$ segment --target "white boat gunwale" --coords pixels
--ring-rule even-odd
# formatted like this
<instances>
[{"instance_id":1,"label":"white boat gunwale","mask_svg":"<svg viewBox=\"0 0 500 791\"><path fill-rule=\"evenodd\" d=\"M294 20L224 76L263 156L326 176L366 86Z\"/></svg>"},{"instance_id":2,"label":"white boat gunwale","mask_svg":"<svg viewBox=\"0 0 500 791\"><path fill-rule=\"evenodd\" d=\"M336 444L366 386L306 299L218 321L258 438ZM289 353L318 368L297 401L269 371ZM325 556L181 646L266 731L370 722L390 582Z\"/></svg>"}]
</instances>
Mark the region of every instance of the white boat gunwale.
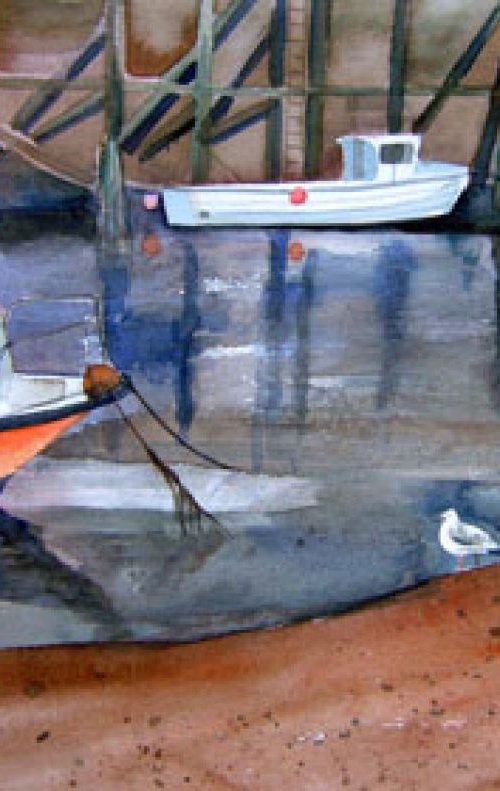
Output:
<instances>
[{"instance_id":1,"label":"white boat gunwale","mask_svg":"<svg viewBox=\"0 0 500 791\"><path fill-rule=\"evenodd\" d=\"M408 186L419 180L427 182L440 181L451 178L461 179L467 173L465 166L451 165L454 167L463 169L433 176L415 174L416 178L398 179L393 181L371 182L360 180L351 182L336 180L309 181L281 182L272 183L262 182L236 184L192 185L174 185L163 190L164 194L180 191L188 193L223 192L254 192L269 191L275 194L287 196L293 188L300 187L317 192L324 192L352 190L366 191L376 189L384 189L395 185ZM292 206L292 209L304 209L303 205Z\"/></svg>"}]
</instances>

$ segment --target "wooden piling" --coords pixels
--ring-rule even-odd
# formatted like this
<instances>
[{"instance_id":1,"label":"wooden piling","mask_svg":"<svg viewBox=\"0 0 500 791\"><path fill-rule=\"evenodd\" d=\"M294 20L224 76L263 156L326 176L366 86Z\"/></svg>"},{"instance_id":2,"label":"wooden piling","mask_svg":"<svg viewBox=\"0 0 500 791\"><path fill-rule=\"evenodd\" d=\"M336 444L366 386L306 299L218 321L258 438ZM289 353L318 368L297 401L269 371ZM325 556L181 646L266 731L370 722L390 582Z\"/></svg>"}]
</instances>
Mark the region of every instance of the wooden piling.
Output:
<instances>
[{"instance_id":1,"label":"wooden piling","mask_svg":"<svg viewBox=\"0 0 500 791\"><path fill-rule=\"evenodd\" d=\"M486 183L490 171L490 167L494 149L497 138L500 119L500 60L499 62L495 82L491 90L489 106L482 132L476 152L471 164L472 178L472 184L483 187Z\"/></svg>"},{"instance_id":2,"label":"wooden piling","mask_svg":"<svg viewBox=\"0 0 500 791\"><path fill-rule=\"evenodd\" d=\"M198 183L207 181L209 174L209 147L206 141L210 119L211 96L210 89L212 80L213 44L212 19L213 13L213 0L201 0L198 23L196 88L194 96L194 126L191 144L191 154L192 182Z\"/></svg>"},{"instance_id":3,"label":"wooden piling","mask_svg":"<svg viewBox=\"0 0 500 791\"><path fill-rule=\"evenodd\" d=\"M326 72L330 37L331 7L332 3L328 0L311 0L311 5L308 54L308 72L309 86L319 90L324 87L326 80ZM323 160L324 132L324 117L325 95L320 92L308 94L306 106L305 121L305 174L307 178L315 178L321 175Z\"/></svg>"},{"instance_id":4,"label":"wooden piling","mask_svg":"<svg viewBox=\"0 0 500 791\"><path fill-rule=\"evenodd\" d=\"M124 24L124 0L108 0L106 7L106 39L105 62L104 114L105 137L99 151L97 166L97 194L99 202L98 217L98 229L100 246L112 254L127 252L131 243L128 226L128 211L125 191L122 160L119 143L124 114L124 71L125 67Z\"/></svg>"},{"instance_id":5,"label":"wooden piling","mask_svg":"<svg viewBox=\"0 0 500 791\"><path fill-rule=\"evenodd\" d=\"M389 64L389 87L387 109L387 126L389 133L399 133L403 130L406 68L408 35L408 22L410 6L410 0L395 0Z\"/></svg>"},{"instance_id":6,"label":"wooden piling","mask_svg":"<svg viewBox=\"0 0 500 791\"><path fill-rule=\"evenodd\" d=\"M276 6L271 15L270 28L270 44L268 74L270 87L279 87L283 85L284 75L285 42L286 30L286 0L276 0ZM265 175L267 180L275 180L280 178L281 172L282 150L283 117L282 100L277 100L267 115L265 149Z\"/></svg>"}]
</instances>

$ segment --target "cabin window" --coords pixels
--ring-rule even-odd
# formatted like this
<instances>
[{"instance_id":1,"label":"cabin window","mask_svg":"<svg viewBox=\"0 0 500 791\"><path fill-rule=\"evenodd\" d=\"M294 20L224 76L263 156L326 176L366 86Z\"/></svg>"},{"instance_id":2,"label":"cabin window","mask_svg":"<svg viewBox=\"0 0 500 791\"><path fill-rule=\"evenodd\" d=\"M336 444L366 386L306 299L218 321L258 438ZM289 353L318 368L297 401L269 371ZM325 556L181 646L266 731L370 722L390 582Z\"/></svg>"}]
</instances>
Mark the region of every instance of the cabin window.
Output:
<instances>
[{"instance_id":1,"label":"cabin window","mask_svg":"<svg viewBox=\"0 0 500 791\"><path fill-rule=\"evenodd\" d=\"M380 145L380 163L390 165L411 164L413 160L413 145L406 143L392 143Z\"/></svg>"},{"instance_id":2,"label":"cabin window","mask_svg":"<svg viewBox=\"0 0 500 791\"><path fill-rule=\"evenodd\" d=\"M364 150L365 146L363 141L359 140L354 140L353 149L353 177L355 180L364 179Z\"/></svg>"},{"instance_id":3,"label":"cabin window","mask_svg":"<svg viewBox=\"0 0 500 791\"><path fill-rule=\"evenodd\" d=\"M355 180L372 180L376 178L377 168L377 163L376 150L372 144L364 140L354 139L353 144L352 177Z\"/></svg>"}]
</instances>

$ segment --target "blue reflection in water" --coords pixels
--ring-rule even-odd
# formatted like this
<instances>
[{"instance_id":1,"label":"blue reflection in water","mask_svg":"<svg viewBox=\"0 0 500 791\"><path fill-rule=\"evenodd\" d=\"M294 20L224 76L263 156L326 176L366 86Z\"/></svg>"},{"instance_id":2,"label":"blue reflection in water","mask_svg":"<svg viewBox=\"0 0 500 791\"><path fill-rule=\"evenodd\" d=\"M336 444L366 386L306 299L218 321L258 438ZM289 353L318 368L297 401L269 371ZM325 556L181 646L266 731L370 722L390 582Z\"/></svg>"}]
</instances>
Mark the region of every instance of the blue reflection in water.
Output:
<instances>
[{"instance_id":1,"label":"blue reflection in water","mask_svg":"<svg viewBox=\"0 0 500 791\"><path fill-rule=\"evenodd\" d=\"M266 426L278 421L289 407L284 400L283 374L286 358L292 361L292 380L291 409L299 432L303 431L307 415L311 337L310 339L310 316L314 298L313 273L317 258L317 251L311 250L306 254L304 262L294 271L289 264L288 255L290 236L289 228L268 231L268 277L263 287L262 300L262 330L265 355L258 365L255 410L252 423L252 470L257 471L263 468L263 435Z\"/></svg>"},{"instance_id":2,"label":"blue reflection in water","mask_svg":"<svg viewBox=\"0 0 500 791\"><path fill-rule=\"evenodd\" d=\"M175 401L175 413L178 425L184 431L188 430L194 418L195 408L193 397L193 370L192 359L198 352L196 333L203 324L199 308L198 257L194 244L186 242L182 245L184 254L182 310L179 316L175 314L175 307L165 304L162 310L144 313L133 307L127 307L127 300L131 284L131 267L125 263L113 266L108 260L100 269L103 291L105 336L108 352L113 363L121 371L131 373L138 371L156 385L173 381L173 393ZM204 324L210 328L210 316ZM220 317L216 316L215 321L220 323Z\"/></svg>"},{"instance_id":3,"label":"blue reflection in water","mask_svg":"<svg viewBox=\"0 0 500 791\"><path fill-rule=\"evenodd\" d=\"M374 271L374 291L377 310L382 324L382 366L379 390L377 396L377 408L382 409L389 404L395 393L398 377L398 365L405 336L407 319L407 306L410 294L411 278L417 267L416 259L409 245L400 239L384 241L381 245L377 264Z\"/></svg>"},{"instance_id":4,"label":"blue reflection in water","mask_svg":"<svg viewBox=\"0 0 500 791\"><path fill-rule=\"evenodd\" d=\"M139 370L152 381L161 382L167 378L166 363L174 362L175 354L172 327L172 318L159 313L141 315L133 309L126 307L126 297L130 288L130 272L127 267L105 268L99 272L103 283L105 339L108 352L113 363L119 370L130 373L134 370Z\"/></svg>"},{"instance_id":5,"label":"blue reflection in water","mask_svg":"<svg viewBox=\"0 0 500 791\"><path fill-rule=\"evenodd\" d=\"M491 249L492 256L495 269L495 281L494 288L496 332L496 353L492 371L491 382L492 401L497 411L500 411L500 237L494 237Z\"/></svg>"},{"instance_id":6,"label":"blue reflection in water","mask_svg":"<svg viewBox=\"0 0 500 791\"><path fill-rule=\"evenodd\" d=\"M201 324L201 319L198 304L199 289L198 285L199 277L199 269L197 252L192 244L184 243L184 260L183 287L184 295L182 312L179 319L174 319L172 325L172 335L175 351L174 364L176 375L175 379L176 417L179 427L184 431L190 427L194 416L193 385L193 371L192 358L196 352L196 344L195 335Z\"/></svg>"},{"instance_id":7,"label":"blue reflection in water","mask_svg":"<svg viewBox=\"0 0 500 791\"><path fill-rule=\"evenodd\" d=\"M265 328L265 340L267 356L266 391L262 406L269 417L278 414L282 404L283 390L281 377L282 373L282 359L284 350L285 334L284 322L285 318L286 296L287 249L289 236L289 232L277 231L269 235L270 250L269 255L269 272L263 295Z\"/></svg>"},{"instance_id":8,"label":"blue reflection in water","mask_svg":"<svg viewBox=\"0 0 500 791\"><path fill-rule=\"evenodd\" d=\"M480 257L480 248L476 238L465 234L451 233L445 237L453 255L459 258L462 263L462 272L463 286L466 291L470 291L472 288Z\"/></svg>"},{"instance_id":9,"label":"blue reflection in water","mask_svg":"<svg viewBox=\"0 0 500 791\"><path fill-rule=\"evenodd\" d=\"M310 319L311 310L315 296L313 274L317 259L317 251L311 250L307 254L299 281L297 285L296 312L296 347L294 373L293 409L299 432L304 432L308 409L308 398L311 348Z\"/></svg>"},{"instance_id":10,"label":"blue reflection in water","mask_svg":"<svg viewBox=\"0 0 500 791\"><path fill-rule=\"evenodd\" d=\"M130 283L142 276L127 260L105 261L98 272L103 286L107 348L116 367L134 376L137 372L156 386L164 404L171 397L179 427L187 432L195 419L197 406L193 396L196 357L205 346L217 348L220 329L227 331L226 346L244 344L234 300L246 299L257 329L258 353L244 358L238 373L248 363L249 380L256 369L256 391L236 390L245 397L255 393L252 457L254 469L286 471L291 457L304 451L296 469L322 487L318 507L266 514L237 514L233 540L212 556L206 569L184 572L181 585L175 553L165 546L164 513L119 512L107 534L101 525L102 514L73 514L74 524L64 524L77 550L93 551L103 588L115 596L114 577L143 563L145 576L152 581L143 593L123 594L124 611L132 602L153 627L181 609L203 622L205 614L235 612L235 622L242 623L250 610L271 608L284 620L294 607L304 614L323 609L334 610L448 570L448 560L437 544L438 514L452 505L465 519L493 524L500 512L496 491L467 481L419 482L420 490L407 492L408 479L400 475L399 461L411 467L420 437L414 442L395 421L387 463L375 429L370 387L380 373L377 407L385 408L397 393L400 362L412 349L406 319L420 261L416 237L381 235L378 249L366 244L357 251L355 234L337 244L336 234L321 234L298 267L288 261L289 229L268 232L268 243L244 271L258 283L264 266L263 291L226 290L217 296L204 294L202 274L231 279L234 272L214 256L234 253L235 236L179 234L174 242L182 254L180 277L175 269L165 291L155 290L155 272L144 282L147 310L134 300ZM0 552L0 590L5 599L15 595L16 573L24 574L26 557L41 568L40 588L33 587L32 602L53 590L50 575L60 561L46 552L36 527L0 512L0 532L10 549L18 544L15 574L9 566L9 551ZM338 396L337 383L366 375L369 395L359 408L354 391L351 422L335 424ZM462 257L472 276L450 285L457 295L468 288L477 297L476 283L482 281L473 244L455 240L447 251ZM417 281L424 311L433 311L437 301L421 292L443 282L428 274ZM52 593L66 603L86 587L78 572L65 569L75 585ZM357 306L368 320L359 333L342 332L342 317L349 310L355 323ZM107 612L105 600L86 588L96 613ZM68 517L52 512L46 518L51 530ZM436 466L448 461L444 447L436 446ZM244 445L248 407L242 406L242 435ZM119 443L119 424L110 422L111 432ZM436 238L434 248L440 252L447 246ZM312 375L321 381L310 390ZM29 261L25 270L34 271L34 261ZM297 431L307 436L299 444ZM267 237L259 231L258 244ZM203 255L201 273L198 249Z\"/></svg>"}]
</instances>

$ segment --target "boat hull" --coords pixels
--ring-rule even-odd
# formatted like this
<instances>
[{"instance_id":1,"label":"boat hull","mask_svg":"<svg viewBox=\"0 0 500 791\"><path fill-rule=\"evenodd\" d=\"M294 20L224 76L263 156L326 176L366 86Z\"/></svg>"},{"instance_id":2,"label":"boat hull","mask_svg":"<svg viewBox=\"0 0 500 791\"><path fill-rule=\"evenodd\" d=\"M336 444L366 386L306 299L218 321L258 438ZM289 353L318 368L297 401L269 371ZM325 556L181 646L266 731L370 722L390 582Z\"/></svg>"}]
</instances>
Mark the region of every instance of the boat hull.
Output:
<instances>
[{"instance_id":1,"label":"boat hull","mask_svg":"<svg viewBox=\"0 0 500 791\"><path fill-rule=\"evenodd\" d=\"M348 182L344 181L265 184L218 185L199 187L174 187L163 191L164 208L168 223L173 226L201 227L205 226L365 226L419 220L448 214L467 185L468 177L466 168L451 165L449 171L442 174L389 182Z\"/></svg>"},{"instance_id":2,"label":"boat hull","mask_svg":"<svg viewBox=\"0 0 500 791\"><path fill-rule=\"evenodd\" d=\"M0 432L0 479L12 474L45 448L61 434L80 421L87 412L83 410L74 414L36 424L7 428L3 428Z\"/></svg>"}]
</instances>

